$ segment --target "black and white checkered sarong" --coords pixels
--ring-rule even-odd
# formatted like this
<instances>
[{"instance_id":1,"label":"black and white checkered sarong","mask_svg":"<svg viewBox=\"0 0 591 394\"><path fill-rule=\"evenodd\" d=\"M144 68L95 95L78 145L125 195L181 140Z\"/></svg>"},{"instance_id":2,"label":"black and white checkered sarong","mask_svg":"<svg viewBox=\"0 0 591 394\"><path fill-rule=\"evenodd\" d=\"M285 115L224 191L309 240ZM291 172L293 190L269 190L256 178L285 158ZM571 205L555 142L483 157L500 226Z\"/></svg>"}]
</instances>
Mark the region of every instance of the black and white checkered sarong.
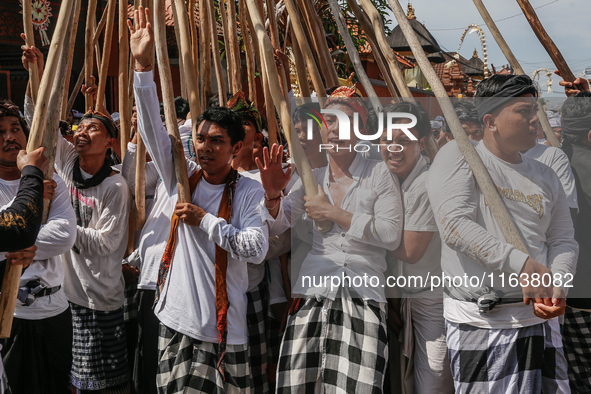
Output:
<instances>
[{"instance_id":1,"label":"black and white checkered sarong","mask_svg":"<svg viewBox=\"0 0 591 394\"><path fill-rule=\"evenodd\" d=\"M314 393L316 384L323 386L321 392L382 393L388 355L386 316L386 304L357 298L317 299L308 297L300 310L293 315L289 316L281 347L277 377L277 393Z\"/></svg>"},{"instance_id":2,"label":"black and white checkered sarong","mask_svg":"<svg viewBox=\"0 0 591 394\"><path fill-rule=\"evenodd\" d=\"M159 339L159 361L156 382L159 393L165 394L188 393L186 392L210 394L243 393L247 394L251 393L250 371L248 359L248 345L227 345L224 358L225 366L225 383L217 368L218 354L218 344L200 341L170 329L160 322Z\"/></svg>"},{"instance_id":3,"label":"black and white checkered sarong","mask_svg":"<svg viewBox=\"0 0 591 394\"><path fill-rule=\"evenodd\" d=\"M533 326L510 329L493 329L481 328L466 324L460 324L446 321L448 351L456 393L467 393L471 392L484 394L489 393L541 393L545 394L570 393L568 382L566 361L563 350L559 324L556 318Z\"/></svg>"},{"instance_id":4,"label":"black and white checkered sarong","mask_svg":"<svg viewBox=\"0 0 591 394\"><path fill-rule=\"evenodd\" d=\"M565 319L563 327L563 338L564 350L568 365L568 375L571 387L572 393L591 393L591 312L582 311L566 307Z\"/></svg>"},{"instance_id":5,"label":"black and white checkered sarong","mask_svg":"<svg viewBox=\"0 0 591 394\"><path fill-rule=\"evenodd\" d=\"M93 310L70 302L72 317L73 339L73 360L71 374L71 381L73 386L81 390L102 390L128 384L130 378L127 355L125 330L123 316L123 308L108 312Z\"/></svg>"},{"instance_id":6,"label":"black and white checkered sarong","mask_svg":"<svg viewBox=\"0 0 591 394\"><path fill-rule=\"evenodd\" d=\"M255 287L250 291L246 293L247 297L247 320L249 345L249 355L251 375L252 391L253 394L267 394L269 390L267 370L267 351L265 321L267 314L266 281L262 280L260 284Z\"/></svg>"}]
</instances>

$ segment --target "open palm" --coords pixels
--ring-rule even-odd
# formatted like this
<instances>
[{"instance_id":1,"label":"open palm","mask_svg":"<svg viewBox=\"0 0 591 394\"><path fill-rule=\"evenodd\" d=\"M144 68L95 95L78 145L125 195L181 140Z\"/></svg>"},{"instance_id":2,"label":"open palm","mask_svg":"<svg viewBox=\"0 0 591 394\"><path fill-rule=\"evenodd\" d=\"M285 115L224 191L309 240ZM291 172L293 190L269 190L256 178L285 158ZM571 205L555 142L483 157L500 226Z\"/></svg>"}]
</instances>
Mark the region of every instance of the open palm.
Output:
<instances>
[{"instance_id":1,"label":"open palm","mask_svg":"<svg viewBox=\"0 0 591 394\"><path fill-rule=\"evenodd\" d=\"M141 6L136 11L135 9L134 19L137 23L136 29L130 20L127 21L130 34L130 49L135 59L141 66L145 67L150 65L152 57L151 55L154 44L154 38L151 20L150 10Z\"/></svg>"},{"instance_id":2,"label":"open palm","mask_svg":"<svg viewBox=\"0 0 591 394\"><path fill-rule=\"evenodd\" d=\"M263 164L257 157L255 160L260 172L261 182L268 198L275 198L280 195L281 191L288 185L291 175L291 167L286 171L284 172L282 164L283 146L277 146L277 144L273 144L271 151L266 146L263 150Z\"/></svg>"}]
</instances>

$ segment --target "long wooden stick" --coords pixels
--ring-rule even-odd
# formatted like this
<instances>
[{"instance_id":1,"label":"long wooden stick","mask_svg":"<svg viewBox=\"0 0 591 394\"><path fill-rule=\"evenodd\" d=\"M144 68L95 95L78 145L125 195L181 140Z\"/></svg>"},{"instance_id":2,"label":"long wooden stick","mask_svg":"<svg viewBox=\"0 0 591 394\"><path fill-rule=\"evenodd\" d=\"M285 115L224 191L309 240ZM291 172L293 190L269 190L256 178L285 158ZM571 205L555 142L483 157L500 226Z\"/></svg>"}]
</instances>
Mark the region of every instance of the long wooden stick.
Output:
<instances>
[{"instance_id":1,"label":"long wooden stick","mask_svg":"<svg viewBox=\"0 0 591 394\"><path fill-rule=\"evenodd\" d=\"M188 177L185 158L177 122L172 80L168 55L168 49L166 39L164 1L158 0L153 0L153 16L155 43L161 87L163 101L164 105L166 129L171 140L175 173L177 182L178 198L178 203L187 203L191 202Z\"/></svg>"},{"instance_id":2,"label":"long wooden stick","mask_svg":"<svg viewBox=\"0 0 591 394\"><path fill-rule=\"evenodd\" d=\"M292 28L291 33L291 40L297 79L300 90L301 97L306 98L310 98L311 94L307 76L305 61L295 34Z\"/></svg>"},{"instance_id":3,"label":"long wooden stick","mask_svg":"<svg viewBox=\"0 0 591 394\"><path fill-rule=\"evenodd\" d=\"M267 13L269 24L269 30L273 47L276 50L281 50L281 47L279 37L279 32L276 19L275 10L275 0L267 0ZM289 82L285 76L285 73L281 73L279 82L286 101L288 101L288 94L290 86L287 86Z\"/></svg>"},{"instance_id":4,"label":"long wooden stick","mask_svg":"<svg viewBox=\"0 0 591 394\"><path fill-rule=\"evenodd\" d=\"M194 71L195 67L193 63L192 52L192 47L190 37L190 27L187 13L185 12L183 0L173 0L172 4L173 14L175 22L178 26L178 30L180 37L177 36L177 41L184 66L184 78L183 85L185 85L187 90L187 95L189 103L193 130L196 130L197 120L201 106L199 98L199 92L196 75Z\"/></svg>"},{"instance_id":5,"label":"long wooden stick","mask_svg":"<svg viewBox=\"0 0 591 394\"><path fill-rule=\"evenodd\" d=\"M73 62L74 51L77 34L79 18L77 16L73 21L71 32L69 36L69 46L67 54L68 54L68 61L66 66L66 70L71 70ZM67 118L68 110L68 100L62 100L61 119L65 120ZM64 82L64 98L68 97L68 94L70 82L70 78L68 75ZM81 2L77 1L74 6L75 7L73 11L74 15L79 15L80 12Z\"/></svg>"},{"instance_id":6,"label":"long wooden stick","mask_svg":"<svg viewBox=\"0 0 591 394\"><path fill-rule=\"evenodd\" d=\"M387 62L390 74L393 78L400 95L404 99L412 99L413 96L408 87L395 54L387 42L381 17L377 10L370 0L360 0L359 3L372 24L378 45Z\"/></svg>"},{"instance_id":7,"label":"long wooden stick","mask_svg":"<svg viewBox=\"0 0 591 394\"><path fill-rule=\"evenodd\" d=\"M128 94L129 78L129 43L127 23L127 1L119 0L119 21L118 25L119 31L118 39L119 41L118 86L118 94L120 118L120 128L121 160L123 160L126 152L130 136L130 102Z\"/></svg>"},{"instance_id":8,"label":"long wooden stick","mask_svg":"<svg viewBox=\"0 0 591 394\"><path fill-rule=\"evenodd\" d=\"M238 34L236 14L236 6L234 0L229 0L227 9L229 32L230 51L232 54L231 58L233 63L232 72L229 78L233 79L234 92L242 91L242 68L239 44L238 41Z\"/></svg>"},{"instance_id":9,"label":"long wooden stick","mask_svg":"<svg viewBox=\"0 0 591 394\"><path fill-rule=\"evenodd\" d=\"M379 45L377 43L377 39L372 26L366 14L361 9L355 0L347 0L347 2L361 26L371 48L373 57L377 64L381 74L385 81L391 96L394 97L398 97L398 92L396 91L394 81L391 74L388 71L386 67L386 61L384 55L381 53Z\"/></svg>"},{"instance_id":10,"label":"long wooden stick","mask_svg":"<svg viewBox=\"0 0 591 394\"><path fill-rule=\"evenodd\" d=\"M529 2L529 0L516 0L528 21L543 47L544 47L559 71L563 79L568 82L575 82L575 77L560 51L546 31L537 16L535 11Z\"/></svg>"},{"instance_id":11,"label":"long wooden stick","mask_svg":"<svg viewBox=\"0 0 591 394\"><path fill-rule=\"evenodd\" d=\"M142 230L146 220L145 199L145 177L146 155L146 148L140 134L138 132L137 139L137 148L135 182L135 205L136 209L135 222L135 230Z\"/></svg>"},{"instance_id":12,"label":"long wooden stick","mask_svg":"<svg viewBox=\"0 0 591 394\"><path fill-rule=\"evenodd\" d=\"M174 26L173 26L177 42L177 46L179 49L179 56L178 58L179 70L181 76L187 75L185 73L185 68L186 66L184 62L185 61L185 57L181 55L180 47L181 49L180 36L179 26L175 19ZM188 93L186 84L181 83L181 97L184 99L188 99ZM171 0L171 8L174 16L174 0Z\"/></svg>"},{"instance_id":13,"label":"long wooden stick","mask_svg":"<svg viewBox=\"0 0 591 394\"><path fill-rule=\"evenodd\" d=\"M47 128L48 110L52 109L55 113L48 117L56 124L46 134L53 134L53 138L57 137L57 123L61 114L61 103L59 93L63 91L67 60L67 52L64 47L64 41L67 41L69 47L68 29L72 26L71 14L74 7L73 0L65 0L62 4L50 46L45 72L45 77L41 79L38 94L38 98L27 145L28 153L44 145L44 132ZM0 295L0 338L9 338L11 331L14 313L22 269L22 265L14 265L9 261L7 261L5 274ZM45 154L50 161L45 176L53 174L53 157L55 153L55 142L53 146L46 146L47 150ZM43 222L47 221L48 210L44 207ZM62 66L56 81L56 73L58 69L58 62Z\"/></svg>"},{"instance_id":14,"label":"long wooden stick","mask_svg":"<svg viewBox=\"0 0 591 394\"><path fill-rule=\"evenodd\" d=\"M32 0L23 0L23 21L26 45L29 47L35 46L33 29L32 20ZM39 71L36 63L29 63L29 76L31 91L32 98L34 103L36 103L40 80Z\"/></svg>"},{"instance_id":15,"label":"long wooden stick","mask_svg":"<svg viewBox=\"0 0 591 394\"><path fill-rule=\"evenodd\" d=\"M294 5L293 0L284 0L291 22L294 33L295 32L297 40L299 44L308 68L316 94L320 98L321 106L324 104L322 98L326 98L326 91L314 59L312 53L311 49L305 37L303 27L299 18L298 12Z\"/></svg>"},{"instance_id":16,"label":"long wooden stick","mask_svg":"<svg viewBox=\"0 0 591 394\"><path fill-rule=\"evenodd\" d=\"M205 110L205 106L209 98L212 94L211 69L211 39L209 23L209 8L207 4L209 0L199 0L200 22L199 28L200 48L200 69L199 78L200 76L201 98L202 110L199 112L201 113Z\"/></svg>"},{"instance_id":17,"label":"long wooden stick","mask_svg":"<svg viewBox=\"0 0 591 394\"><path fill-rule=\"evenodd\" d=\"M381 112L383 108L373 87L362 65L359 53L352 40L344 18L337 0L327 0L332 10L340 34L345 44L349 56L356 72L357 76L365 90L368 97L373 107L376 112Z\"/></svg>"},{"instance_id":18,"label":"long wooden stick","mask_svg":"<svg viewBox=\"0 0 591 394\"><path fill-rule=\"evenodd\" d=\"M314 46L319 59L319 63L325 79L326 86L331 87L340 86L338 75L334 66L326 40L322 23L311 0L297 0L309 30L308 31L311 37L311 42Z\"/></svg>"},{"instance_id":19,"label":"long wooden stick","mask_svg":"<svg viewBox=\"0 0 591 394\"><path fill-rule=\"evenodd\" d=\"M241 28L241 32L245 49L246 56L248 83L248 96L250 101L256 104L257 102L257 98L255 74L255 58L253 44L248 30L247 19L248 12L245 4L245 0L239 0L239 20Z\"/></svg>"},{"instance_id":20,"label":"long wooden stick","mask_svg":"<svg viewBox=\"0 0 591 394\"><path fill-rule=\"evenodd\" d=\"M192 50L193 70L192 70L195 74L196 77L197 91L199 95L199 74L198 70L199 60L199 52L198 45L199 39L197 33L195 14L195 8L196 0L190 0L189 5L188 14L188 18L191 34L191 46ZM201 105L197 110L201 113Z\"/></svg>"},{"instance_id":21,"label":"long wooden stick","mask_svg":"<svg viewBox=\"0 0 591 394\"><path fill-rule=\"evenodd\" d=\"M78 94L80 93L81 87L84 81L85 72L84 71L84 64L83 67L80 72L76 83L67 103L66 115L71 111L75 100Z\"/></svg>"},{"instance_id":22,"label":"long wooden stick","mask_svg":"<svg viewBox=\"0 0 591 394\"><path fill-rule=\"evenodd\" d=\"M103 51L101 61L101 65L99 73L99 77L97 95L96 110L102 110L106 107L105 102L105 93L107 76L109 64L112 41L113 30L115 23L115 12L117 8L117 0L109 0L108 7L108 13L103 45Z\"/></svg>"},{"instance_id":23,"label":"long wooden stick","mask_svg":"<svg viewBox=\"0 0 591 394\"><path fill-rule=\"evenodd\" d=\"M523 69L500 32L496 24L481 0L473 0L475 5L500 48L512 67L516 74L521 75L526 75ZM560 147L560 144L553 132L546 114L540 106L537 113L537 114L547 139L553 147Z\"/></svg>"},{"instance_id":24,"label":"long wooden stick","mask_svg":"<svg viewBox=\"0 0 591 394\"><path fill-rule=\"evenodd\" d=\"M234 65L233 60L233 52L231 48L228 23L227 18L227 11L224 4L224 0L218 0L218 9L222 25L224 45L226 56L226 60L228 80L228 91L231 94L235 93L235 89L232 76L234 71L233 70Z\"/></svg>"},{"instance_id":25,"label":"long wooden stick","mask_svg":"<svg viewBox=\"0 0 591 394\"><path fill-rule=\"evenodd\" d=\"M220 53L217 29L217 25L215 17L214 0L208 0L208 13L210 29L209 31L212 47L213 58L218 92L220 103L227 101L227 90L223 75L223 71L221 63Z\"/></svg>"},{"instance_id":26,"label":"long wooden stick","mask_svg":"<svg viewBox=\"0 0 591 394\"><path fill-rule=\"evenodd\" d=\"M265 63L269 78L269 84L274 104L281 117L281 121L285 135L290 144L291 152L303 182L307 196L315 196L318 192L318 187L314 177L309 163L298 139L292 139L291 132L293 125L291 120L290 109L281 92L277 70L274 66L273 48L270 40L266 33L262 20L257 7L256 0L247 0L248 9L258 41L261 45L261 57ZM320 232L328 232L332 227L333 223L329 221L325 222L315 222Z\"/></svg>"},{"instance_id":27,"label":"long wooden stick","mask_svg":"<svg viewBox=\"0 0 591 394\"><path fill-rule=\"evenodd\" d=\"M93 43L95 13L96 13L97 0L88 0L87 15L86 21L85 36L85 80L86 86L90 86L91 80L90 78L93 70L93 63L94 47ZM86 93L85 98L85 110L90 110L94 108L94 104L92 96Z\"/></svg>"},{"instance_id":28,"label":"long wooden stick","mask_svg":"<svg viewBox=\"0 0 591 394\"><path fill-rule=\"evenodd\" d=\"M389 3L418 64L439 100L438 101L459 148L469 165L489 207L499 226L506 241L522 252L528 253L527 248L507 210L484 164L462 127L458 117L443 85L427 58L412 27L409 22L398 0L389 0Z\"/></svg>"}]
</instances>

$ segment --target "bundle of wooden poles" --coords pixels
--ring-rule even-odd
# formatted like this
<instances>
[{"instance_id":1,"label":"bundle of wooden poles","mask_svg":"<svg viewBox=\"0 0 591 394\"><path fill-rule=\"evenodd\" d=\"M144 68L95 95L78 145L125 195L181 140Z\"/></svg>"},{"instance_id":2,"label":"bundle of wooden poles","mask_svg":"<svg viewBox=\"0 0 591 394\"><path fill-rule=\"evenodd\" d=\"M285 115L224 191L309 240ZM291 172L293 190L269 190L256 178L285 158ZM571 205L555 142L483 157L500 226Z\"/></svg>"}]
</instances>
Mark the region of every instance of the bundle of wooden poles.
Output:
<instances>
[{"instance_id":1,"label":"bundle of wooden poles","mask_svg":"<svg viewBox=\"0 0 591 394\"><path fill-rule=\"evenodd\" d=\"M156 54L154 64L158 70L165 113L166 128L173 142L173 152L180 202L190 202L186 165L177 124L172 80L166 40L165 17L168 7L172 9L179 60L182 95L188 99L193 127L213 92L211 63L220 102L224 102L227 94L247 90L248 96L267 117L270 144L277 142L278 118L308 196L317 195L317 187L309 164L297 138L291 138L292 122L287 100L290 81L278 74L274 57L275 50L290 48L302 97L311 97L309 78L321 104L326 97L327 87L339 86L339 79L325 36L321 19L317 13L316 3L328 2L357 76L375 110L382 111L382 106L361 63L359 54L353 43L338 0L238 0L189 0L188 5L182 0L135 0L134 8L141 6L152 8L154 20ZM58 123L70 111L82 84L90 85L92 72L97 69L98 89L96 103L90 95L85 96L85 109L103 110L111 44L116 18L118 22L118 106L121 117L121 154L126 151L131 132L130 118L133 100L129 41L126 23L129 13L127 1L108 0L100 21L96 24L97 0L87 0L84 69L66 101L69 85L68 73L71 69L81 4L79 0L63 0L51 42L43 79L34 65L30 67L30 80L35 109L27 151L44 146L51 164L45 176L52 179ZM410 46L418 64L435 94L450 128L507 240L526 254L527 250L486 169L462 128L448 95L428 60L398 0L387 0ZM392 99L414 101L394 52L387 43L381 15L370 0L345 0L361 27ZM0 338L9 337L21 271L20 266L7 264L0 300ZM573 82L575 78L558 50L542 26L528 0L517 0L532 27L566 81ZM145 220L144 191L145 150L139 138L135 195L135 230L141 229ZM495 25L481 0L473 0L495 39L516 72L523 75L522 69ZM23 17L27 45L34 45L31 17L31 0L23 0ZM227 74L223 72L219 43L218 17L221 23ZM558 145L544 113L540 110L540 117L548 139ZM437 144L429 138L427 153L432 158L437 154ZM329 230L332 223L316 223L321 232ZM287 21L281 35L278 26L279 16ZM44 213L47 219L49 201L45 202ZM246 62L246 76L243 72L242 60ZM102 54L98 41L103 36ZM258 89L256 73L262 87ZM281 4L282 14L276 12Z\"/></svg>"}]
</instances>

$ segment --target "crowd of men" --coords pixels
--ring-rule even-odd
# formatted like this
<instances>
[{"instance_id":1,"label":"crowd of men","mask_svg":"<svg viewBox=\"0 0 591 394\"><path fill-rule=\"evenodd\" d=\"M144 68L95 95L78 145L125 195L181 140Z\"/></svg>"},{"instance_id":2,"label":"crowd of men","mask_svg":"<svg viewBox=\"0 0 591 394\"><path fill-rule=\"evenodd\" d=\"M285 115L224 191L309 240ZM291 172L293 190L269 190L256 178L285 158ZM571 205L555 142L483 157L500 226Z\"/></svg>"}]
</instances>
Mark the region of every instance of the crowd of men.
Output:
<instances>
[{"instance_id":1,"label":"crowd of men","mask_svg":"<svg viewBox=\"0 0 591 394\"><path fill-rule=\"evenodd\" d=\"M376 115L351 87L330 88L328 99L297 106L290 91L293 130L302 146L319 189L312 194L300 169L288 163L288 145L269 145L265 119L241 91L227 98L212 97L194 126L182 101L177 112L189 181L188 194L177 186L172 144L164 125L152 68L153 34L149 12L141 7L135 13L136 29L129 23L131 51L135 60L133 120L137 133L127 147L122 165L113 165L119 134L118 121L105 110L85 112L74 131L58 137L53 180L43 181L44 149L24 154L35 107L28 92L21 108L5 100L0 105L0 250L7 251L3 263L24 265L11 334L2 344L2 393L356 393L591 393L591 298L586 281L591 273L591 94L564 82L569 96L559 114L549 114L550 122L563 148L545 145L538 115L537 89L527 76L495 75L479 83L474 101L460 100L454 104L459 120L481 159L526 247L512 246L443 116L433 119L419 103L401 102L384 109L384 113L398 113L396 129L384 129L377 146L359 137L374 132ZM146 222L128 243L129 216L135 191L138 134L148 150L144 173ZM35 61L42 72L44 59L36 48L23 46L23 66ZM350 118L350 140L341 139L339 113ZM431 137L442 147L432 161L423 153ZM47 222L41 225L42 199L50 200ZM279 71L289 73L280 52L277 57ZM322 128L315 122L321 109L325 109ZM415 283L389 279L425 278ZM427 277L443 279L436 287ZM585 80L575 83L589 90Z\"/></svg>"}]
</instances>

